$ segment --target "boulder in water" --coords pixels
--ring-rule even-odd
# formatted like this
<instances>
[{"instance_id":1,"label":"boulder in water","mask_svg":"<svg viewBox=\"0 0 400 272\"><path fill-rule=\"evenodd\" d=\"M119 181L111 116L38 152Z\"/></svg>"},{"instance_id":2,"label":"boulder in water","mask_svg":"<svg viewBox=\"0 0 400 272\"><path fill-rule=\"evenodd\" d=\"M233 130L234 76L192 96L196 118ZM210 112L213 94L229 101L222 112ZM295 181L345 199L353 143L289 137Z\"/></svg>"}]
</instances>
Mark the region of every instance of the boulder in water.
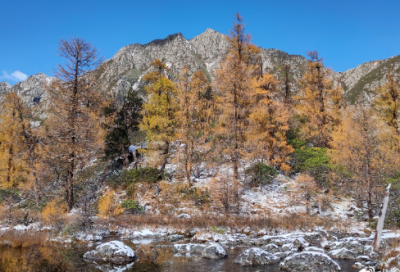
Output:
<instances>
[{"instance_id":1,"label":"boulder in water","mask_svg":"<svg viewBox=\"0 0 400 272\"><path fill-rule=\"evenodd\" d=\"M336 272L341 271L340 266L327 255L323 253L315 252L303 252L299 253L296 253L284 259L280 264L280 268L285 271L296 272L306 272L304 271L311 272Z\"/></svg>"},{"instance_id":2,"label":"boulder in water","mask_svg":"<svg viewBox=\"0 0 400 272\"><path fill-rule=\"evenodd\" d=\"M242 266L247 266L266 265L271 264L279 262L280 258L260 248L252 248L248 249L243 253L238 256L234 261L234 263L236 263Z\"/></svg>"},{"instance_id":3,"label":"boulder in water","mask_svg":"<svg viewBox=\"0 0 400 272\"><path fill-rule=\"evenodd\" d=\"M227 253L221 245L217 243L216 243L206 247L202 253L202 257L204 258L215 259L220 259L228 257Z\"/></svg>"},{"instance_id":4,"label":"boulder in water","mask_svg":"<svg viewBox=\"0 0 400 272\"><path fill-rule=\"evenodd\" d=\"M119 241L110 241L112 242L103 243L97 246L95 250L89 251L85 253L83 257L88 260L92 261L101 262L107 262L117 264L125 264L133 262L137 259L137 257L132 249L123 243Z\"/></svg>"}]
</instances>

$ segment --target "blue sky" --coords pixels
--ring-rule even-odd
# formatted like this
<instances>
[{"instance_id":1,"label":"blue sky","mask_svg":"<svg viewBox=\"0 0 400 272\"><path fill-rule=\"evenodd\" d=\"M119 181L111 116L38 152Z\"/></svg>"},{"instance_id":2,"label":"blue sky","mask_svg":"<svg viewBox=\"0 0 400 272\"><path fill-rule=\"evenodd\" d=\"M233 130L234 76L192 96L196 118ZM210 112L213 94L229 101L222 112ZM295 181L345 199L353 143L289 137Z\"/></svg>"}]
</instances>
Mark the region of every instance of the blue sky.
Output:
<instances>
[{"instance_id":1,"label":"blue sky","mask_svg":"<svg viewBox=\"0 0 400 272\"><path fill-rule=\"evenodd\" d=\"M252 35L254 43L265 48L276 48L292 54L306 55L308 50L317 50L324 59L325 65L336 71L344 71L364 62L391 57L400 54L400 15L400 0L278 0L216 1L203 0L169 1L99 0L93 1L77 0L23 0L0 0L0 80L14 84L28 76L41 72L53 76L53 69L64 60L57 56L58 39L79 36L95 45L106 59L110 58L123 46L134 43L147 43L154 39L164 38L170 34L181 32L188 40L210 28L228 34L236 11L240 12L244 18L248 32Z\"/></svg>"}]
</instances>

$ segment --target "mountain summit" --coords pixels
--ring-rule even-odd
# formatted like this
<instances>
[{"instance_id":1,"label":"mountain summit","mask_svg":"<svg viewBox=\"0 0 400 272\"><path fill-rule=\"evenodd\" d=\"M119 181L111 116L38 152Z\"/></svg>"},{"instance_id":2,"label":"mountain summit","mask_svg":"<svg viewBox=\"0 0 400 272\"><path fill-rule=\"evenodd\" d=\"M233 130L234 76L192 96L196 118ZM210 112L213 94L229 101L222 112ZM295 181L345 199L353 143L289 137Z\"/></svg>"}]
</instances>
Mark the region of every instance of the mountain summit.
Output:
<instances>
[{"instance_id":1,"label":"mountain summit","mask_svg":"<svg viewBox=\"0 0 400 272\"><path fill-rule=\"evenodd\" d=\"M163 61L170 67L173 78L177 79L183 67L188 67L191 74L200 69L206 74L207 78L211 81L217 68L228 52L228 42L225 35L209 28L205 32L189 40L180 33L172 34L163 39L157 39L145 44L133 44L123 47L110 59L106 61L93 71L98 83L96 88L105 95L111 95L117 98L122 97L131 89L138 90L141 85L140 78L149 71L151 61L157 58ZM400 55L389 59L368 62L343 72L331 73L331 80L340 81L345 91L345 95L349 102L354 103L358 95L365 92L373 96L373 90L385 81L385 74L392 65L396 74L396 79L400 81ZM292 82L296 82L302 76L304 64L307 60L302 56L289 54L277 49L262 49L262 56L263 72L268 73L273 73L276 77L281 78L280 68L285 64L289 64L291 68L291 76ZM32 103L35 98L43 96L43 83L48 84L50 78L42 74L37 74L11 87L6 83L0 83L0 96L4 93L9 91L18 92L27 103ZM297 88L295 83L292 88Z\"/></svg>"}]
</instances>

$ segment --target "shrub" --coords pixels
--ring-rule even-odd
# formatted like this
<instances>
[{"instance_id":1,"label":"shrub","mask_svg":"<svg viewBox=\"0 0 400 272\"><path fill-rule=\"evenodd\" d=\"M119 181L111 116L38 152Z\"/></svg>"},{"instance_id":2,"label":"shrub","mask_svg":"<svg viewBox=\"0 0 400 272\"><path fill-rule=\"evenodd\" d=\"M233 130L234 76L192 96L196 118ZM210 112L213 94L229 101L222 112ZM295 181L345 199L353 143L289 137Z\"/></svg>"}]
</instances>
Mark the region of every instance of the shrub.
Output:
<instances>
[{"instance_id":1,"label":"shrub","mask_svg":"<svg viewBox=\"0 0 400 272\"><path fill-rule=\"evenodd\" d=\"M310 205L319 191L318 186L314 178L306 174L301 174L296 178L296 182L294 187L295 193L299 198L305 201L306 205L307 213L309 212Z\"/></svg>"},{"instance_id":2,"label":"shrub","mask_svg":"<svg viewBox=\"0 0 400 272\"><path fill-rule=\"evenodd\" d=\"M67 209L63 201L61 204L58 199L55 199L50 202L48 202L42 211L42 215L46 223L53 224L59 224L62 218L62 215L66 213Z\"/></svg>"},{"instance_id":3,"label":"shrub","mask_svg":"<svg viewBox=\"0 0 400 272\"><path fill-rule=\"evenodd\" d=\"M164 178L164 174L159 170L155 168L147 167L149 168L141 168L137 169L123 170L121 173L110 178L110 182L114 185L118 185L127 186L130 184L140 182L156 183Z\"/></svg>"},{"instance_id":4,"label":"shrub","mask_svg":"<svg viewBox=\"0 0 400 272\"><path fill-rule=\"evenodd\" d=\"M1 188L0 191L0 203L1 203L5 200L11 200L16 201L20 199L18 191L9 189L5 189Z\"/></svg>"},{"instance_id":5,"label":"shrub","mask_svg":"<svg viewBox=\"0 0 400 272\"><path fill-rule=\"evenodd\" d=\"M196 206L202 206L202 205L210 203L212 200L211 200L209 192L207 188L204 190L199 189L195 187L192 187L188 188L185 186L186 187L182 187L178 188L178 192L184 194L185 198L187 198L193 201Z\"/></svg>"},{"instance_id":6,"label":"shrub","mask_svg":"<svg viewBox=\"0 0 400 272\"><path fill-rule=\"evenodd\" d=\"M133 200L123 200L120 205L121 208L126 209L124 210L128 213L138 214L136 213L143 213L144 211L144 207L138 204L138 202Z\"/></svg>"},{"instance_id":7,"label":"shrub","mask_svg":"<svg viewBox=\"0 0 400 272\"><path fill-rule=\"evenodd\" d=\"M313 177L320 187L324 185L327 186L329 183L329 173L333 166L329 162L329 157L327 153L327 149L319 147L309 147L305 146L300 143L302 141L297 141L295 144L297 147L291 157L291 165L293 173L303 172L307 173Z\"/></svg>"},{"instance_id":8,"label":"shrub","mask_svg":"<svg viewBox=\"0 0 400 272\"><path fill-rule=\"evenodd\" d=\"M222 228L214 226L213 226L209 228L211 229L210 230L213 232L221 234L225 234L226 230Z\"/></svg>"},{"instance_id":9,"label":"shrub","mask_svg":"<svg viewBox=\"0 0 400 272\"><path fill-rule=\"evenodd\" d=\"M251 187L254 186L258 186L270 183L278 174L277 170L273 167L267 165L263 163L258 163L246 169L246 174L248 182L248 183Z\"/></svg>"},{"instance_id":10,"label":"shrub","mask_svg":"<svg viewBox=\"0 0 400 272\"><path fill-rule=\"evenodd\" d=\"M114 190L110 190L105 193L103 197L99 200L98 207L99 217L104 218L109 218L122 214L123 210L121 209L116 197Z\"/></svg>"}]
</instances>

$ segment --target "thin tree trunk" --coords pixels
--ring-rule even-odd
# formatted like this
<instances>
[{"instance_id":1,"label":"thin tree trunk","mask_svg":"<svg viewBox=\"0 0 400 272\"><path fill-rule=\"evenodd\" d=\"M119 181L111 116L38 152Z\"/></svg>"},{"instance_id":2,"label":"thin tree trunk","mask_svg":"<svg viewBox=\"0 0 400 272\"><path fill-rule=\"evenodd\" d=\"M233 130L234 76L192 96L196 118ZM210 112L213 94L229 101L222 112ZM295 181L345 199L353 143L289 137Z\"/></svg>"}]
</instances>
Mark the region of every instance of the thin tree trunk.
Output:
<instances>
[{"instance_id":1,"label":"thin tree trunk","mask_svg":"<svg viewBox=\"0 0 400 272\"><path fill-rule=\"evenodd\" d=\"M233 191L235 199L235 202L238 202L238 181L239 177L238 168L238 119L237 98L237 92L236 87L235 85L234 92L234 147L233 162L234 182Z\"/></svg>"},{"instance_id":2,"label":"thin tree trunk","mask_svg":"<svg viewBox=\"0 0 400 272\"><path fill-rule=\"evenodd\" d=\"M73 182L73 175L74 165L74 161L72 161L69 166L67 172L66 191L67 208L69 213L72 210L74 202Z\"/></svg>"},{"instance_id":3,"label":"thin tree trunk","mask_svg":"<svg viewBox=\"0 0 400 272\"><path fill-rule=\"evenodd\" d=\"M32 140L29 134L25 125L22 113L22 111L20 103L22 101L18 101L18 108L19 116L23 131L23 134L27 148L28 159L29 163L30 171L34 177L33 186L35 198L36 206L39 207L40 197L38 186L39 182L37 176L34 162L35 158L34 150L34 146L32 146Z\"/></svg>"},{"instance_id":4,"label":"thin tree trunk","mask_svg":"<svg viewBox=\"0 0 400 272\"><path fill-rule=\"evenodd\" d=\"M163 160L160 170L162 173L165 169L165 168L167 161L169 150L169 144L171 144L167 141L164 143L166 143L166 147L164 149L163 154L162 152Z\"/></svg>"},{"instance_id":5,"label":"thin tree trunk","mask_svg":"<svg viewBox=\"0 0 400 272\"><path fill-rule=\"evenodd\" d=\"M10 145L9 150L8 166L7 173L7 184L9 185L11 182L12 163L13 157L13 145Z\"/></svg>"}]
</instances>

